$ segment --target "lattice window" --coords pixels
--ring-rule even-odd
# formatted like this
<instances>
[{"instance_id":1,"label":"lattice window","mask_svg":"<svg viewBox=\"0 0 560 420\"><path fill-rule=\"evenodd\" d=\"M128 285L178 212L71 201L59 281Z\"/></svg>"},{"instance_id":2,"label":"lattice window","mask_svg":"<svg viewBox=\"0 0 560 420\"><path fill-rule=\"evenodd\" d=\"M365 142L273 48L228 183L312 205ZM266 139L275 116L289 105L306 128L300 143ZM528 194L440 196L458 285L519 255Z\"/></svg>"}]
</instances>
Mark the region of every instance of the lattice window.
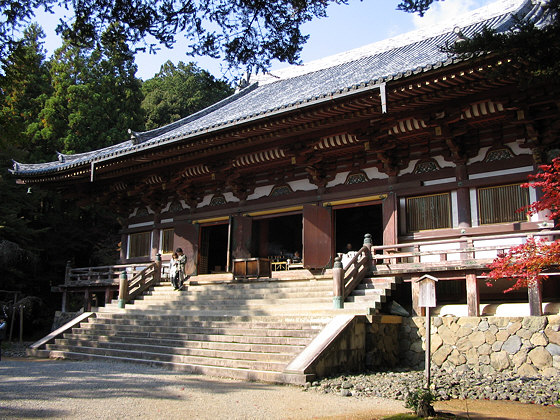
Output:
<instances>
[{"instance_id":1,"label":"lattice window","mask_svg":"<svg viewBox=\"0 0 560 420\"><path fill-rule=\"evenodd\" d=\"M274 187L269 195L271 197L275 197L287 195L292 193L293 191L289 185L280 185L282 186L278 186Z\"/></svg>"},{"instance_id":2,"label":"lattice window","mask_svg":"<svg viewBox=\"0 0 560 420\"><path fill-rule=\"evenodd\" d=\"M137 210L136 215L137 217L144 216L148 216L149 214L148 209L146 207L142 207Z\"/></svg>"},{"instance_id":3,"label":"lattice window","mask_svg":"<svg viewBox=\"0 0 560 420\"><path fill-rule=\"evenodd\" d=\"M169 212L177 213L183 210L183 208L180 202L176 201L172 203L171 204L169 208Z\"/></svg>"},{"instance_id":4,"label":"lattice window","mask_svg":"<svg viewBox=\"0 0 560 420\"><path fill-rule=\"evenodd\" d=\"M433 172L437 171L440 169L436 162L431 160L427 161L422 161L417 163L415 168L413 172L415 174L421 174Z\"/></svg>"},{"instance_id":5,"label":"lattice window","mask_svg":"<svg viewBox=\"0 0 560 420\"><path fill-rule=\"evenodd\" d=\"M169 228L167 229L163 229L161 232L161 252L165 254L167 253L171 253L173 252L174 244L174 230L173 228Z\"/></svg>"},{"instance_id":6,"label":"lattice window","mask_svg":"<svg viewBox=\"0 0 560 420\"><path fill-rule=\"evenodd\" d=\"M348 185L363 183L368 181L368 179L365 173L361 172L357 173L349 174L346 180L345 184Z\"/></svg>"},{"instance_id":7,"label":"lattice window","mask_svg":"<svg viewBox=\"0 0 560 420\"><path fill-rule=\"evenodd\" d=\"M507 148L499 148L501 149L490 150L487 154L485 160L485 162L490 162L510 159L514 157L513 153Z\"/></svg>"},{"instance_id":8,"label":"lattice window","mask_svg":"<svg viewBox=\"0 0 560 420\"><path fill-rule=\"evenodd\" d=\"M214 195L209 204L209 206L218 206L226 204L227 202L224 196L222 195Z\"/></svg>"},{"instance_id":9,"label":"lattice window","mask_svg":"<svg viewBox=\"0 0 560 420\"><path fill-rule=\"evenodd\" d=\"M128 257L131 258L142 257L146 257L150 255L151 247L151 232L141 232L139 233L134 233L129 235L129 253Z\"/></svg>"},{"instance_id":10,"label":"lattice window","mask_svg":"<svg viewBox=\"0 0 560 420\"><path fill-rule=\"evenodd\" d=\"M407 198L406 205L407 231L412 232L426 230L449 228L451 227L451 206L450 193L444 193L442 194L437 194L424 196L420 196Z\"/></svg>"},{"instance_id":11,"label":"lattice window","mask_svg":"<svg viewBox=\"0 0 560 420\"><path fill-rule=\"evenodd\" d=\"M506 223L524 221L529 220L525 211L516 211L529 204L529 192L527 188L522 188L520 184L512 184L514 185L497 186L478 189L478 201L479 223L484 224Z\"/></svg>"}]
</instances>

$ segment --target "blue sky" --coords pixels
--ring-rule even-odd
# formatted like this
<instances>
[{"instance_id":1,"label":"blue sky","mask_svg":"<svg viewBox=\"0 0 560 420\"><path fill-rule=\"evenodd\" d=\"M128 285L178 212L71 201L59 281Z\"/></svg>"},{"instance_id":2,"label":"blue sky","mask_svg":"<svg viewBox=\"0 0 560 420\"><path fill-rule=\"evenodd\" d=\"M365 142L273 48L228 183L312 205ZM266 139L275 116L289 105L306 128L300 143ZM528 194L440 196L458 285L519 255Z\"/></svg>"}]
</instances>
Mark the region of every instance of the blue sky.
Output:
<instances>
[{"instance_id":1,"label":"blue sky","mask_svg":"<svg viewBox=\"0 0 560 420\"><path fill-rule=\"evenodd\" d=\"M348 5L330 5L327 18L314 20L303 27L303 32L311 35L302 52L302 61L306 62L355 48L409 31L425 25L433 25L440 21L491 3L494 0L448 0L436 2L423 18L396 10L399 0L350 0ZM179 35L175 46L172 50L162 49L155 54L137 54L136 61L138 68L137 76L145 80L153 77L163 63L170 59L173 63L195 61L201 67L208 70L217 77L221 77L226 69L219 60L186 56L183 49L187 42ZM45 45L49 55L60 46L60 41L54 33L54 28L58 20L58 15L42 14L36 18L47 34ZM272 69L287 67L286 63L273 63Z\"/></svg>"}]
</instances>

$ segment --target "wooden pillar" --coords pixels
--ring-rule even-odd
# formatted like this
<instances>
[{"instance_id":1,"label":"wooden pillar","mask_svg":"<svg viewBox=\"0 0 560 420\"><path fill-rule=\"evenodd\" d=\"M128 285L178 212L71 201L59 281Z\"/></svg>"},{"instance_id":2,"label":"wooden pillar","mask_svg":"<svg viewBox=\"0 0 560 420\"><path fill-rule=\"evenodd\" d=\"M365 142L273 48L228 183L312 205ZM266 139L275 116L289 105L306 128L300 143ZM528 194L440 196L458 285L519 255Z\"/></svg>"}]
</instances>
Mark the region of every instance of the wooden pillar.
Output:
<instances>
[{"instance_id":1,"label":"wooden pillar","mask_svg":"<svg viewBox=\"0 0 560 420\"><path fill-rule=\"evenodd\" d=\"M416 278L412 278L411 280L412 302L413 316L421 316L422 314L421 307L420 309L419 302L419 290L420 286Z\"/></svg>"},{"instance_id":2,"label":"wooden pillar","mask_svg":"<svg viewBox=\"0 0 560 420\"><path fill-rule=\"evenodd\" d=\"M64 291L62 293L62 299L61 310L62 312L66 312L67 302L67 293L68 293L65 288Z\"/></svg>"},{"instance_id":3,"label":"wooden pillar","mask_svg":"<svg viewBox=\"0 0 560 420\"><path fill-rule=\"evenodd\" d=\"M84 311L88 312L91 311L91 296L90 291L89 289L85 289L84 296Z\"/></svg>"},{"instance_id":4,"label":"wooden pillar","mask_svg":"<svg viewBox=\"0 0 560 420\"><path fill-rule=\"evenodd\" d=\"M466 275L467 306L468 308L468 316L480 316L480 298L479 291L476 274L473 272L467 272Z\"/></svg>"},{"instance_id":5,"label":"wooden pillar","mask_svg":"<svg viewBox=\"0 0 560 420\"><path fill-rule=\"evenodd\" d=\"M456 167L456 176L458 184L457 195L457 202L458 206L457 210L458 214L458 227L463 228L472 227L471 212L470 193L469 188L461 186L464 181L468 180L468 176L465 163L459 163Z\"/></svg>"},{"instance_id":6,"label":"wooden pillar","mask_svg":"<svg viewBox=\"0 0 560 420\"><path fill-rule=\"evenodd\" d=\"M383 245L390 245L398 243L398 221L397 208L398 206L396 194L390 192L387 197L383 201L382 207L383 219Z\"/></svg>"},{"instance_id":7,"label":"wooden pillar","mask_svg":"<svg viewBox=\"0 0 560 420\"><path fill-rule=\"evenodd\" d=\"M112 300L112 291L111 287L106 287L105 292L105 304L109 304Z\"/></svg>"},{"instance_id":8,"label":"wooden pillar","mask_svg":"<svg viewBox=\"0 0 560 420\"><path fill-rule=\"evenodd\" d=\"M542 316L542 284L541 280L536 280L529 283L528 288L528 293L530 316Z\"/></svg>"},{"instance_id":9,"label":"wooden pillar","mask_svg":"<svg viewBox=\"0 0 560 420\"><path fill-rule=\"evenodd\" d=\"M344 272L341 261L341 259L338 255L335 260L332 272L333 272L333 305L334 309L342 309L344 306Z\"/></svg>"}]
</instances>

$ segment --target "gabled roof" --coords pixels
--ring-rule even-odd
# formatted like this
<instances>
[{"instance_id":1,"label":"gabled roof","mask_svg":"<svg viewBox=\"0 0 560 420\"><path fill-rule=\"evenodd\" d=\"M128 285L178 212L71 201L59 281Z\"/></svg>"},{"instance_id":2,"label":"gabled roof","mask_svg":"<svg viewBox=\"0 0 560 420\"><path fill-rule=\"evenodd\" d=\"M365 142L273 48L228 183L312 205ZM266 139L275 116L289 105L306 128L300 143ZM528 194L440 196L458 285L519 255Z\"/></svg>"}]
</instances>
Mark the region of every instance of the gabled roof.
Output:
<instances>
[{"instance_id":1,"label":"gabled roof","mask_svg":"<svg viewBox=\"0 0 560 420\"><path fill-rule=\"evenodd\" d=\"M72 155L59 155L59 161L36 164L26 164L14 162L12 173L22 177L53 173L112 159L116 157L188 139L203 133L208 133L241 123L258 120L273 115L317 104L325 100L374 88L380 84L400 79L429 70L446 66L457 62L441 50L442 46L454 43L460 34L469 37L487 27L500 32L506 31L514 25L516 17L537 21L542 18L543 8L541 2L529 0L502 0L427 30L418 30L347 52L299 66L294 66L259 77L247 88L201 111L163 127L142 133L132 133L132 139L122 143L90 152Z\"/></svg>"}]
</instances>

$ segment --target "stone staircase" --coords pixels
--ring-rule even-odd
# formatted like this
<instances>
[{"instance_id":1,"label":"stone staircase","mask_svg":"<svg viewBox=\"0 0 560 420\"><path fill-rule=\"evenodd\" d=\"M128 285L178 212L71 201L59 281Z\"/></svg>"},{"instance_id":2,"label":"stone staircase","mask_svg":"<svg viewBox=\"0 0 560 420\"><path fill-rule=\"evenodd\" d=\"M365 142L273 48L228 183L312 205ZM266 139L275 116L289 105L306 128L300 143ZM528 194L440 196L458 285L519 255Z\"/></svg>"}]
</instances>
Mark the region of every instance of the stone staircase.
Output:
<instances>
[{"instance_id":1,"label":"stone staircase","mask_svg":"<svg viewBox=\"0 0 560 420\"><path fill-rule=\"evenodd\" d=\"M313 373L287 372L285 367L314 340L337 315L363 315L375 313L393 286L390 278L380 279L365 279L347 300L344 309L332 309L332 279L297 281L275 281L271 279L248 282L227 282L189 285L186 291L174 291L169 283L163 283L151 289L140 298L120 309L116 302L109 304L47 346L45 350L38 350L35 354L54 358L118 360L166 367L170 369L215 376L280 383L303 384L314 377Z\"/></svg>"}]
</instances>

